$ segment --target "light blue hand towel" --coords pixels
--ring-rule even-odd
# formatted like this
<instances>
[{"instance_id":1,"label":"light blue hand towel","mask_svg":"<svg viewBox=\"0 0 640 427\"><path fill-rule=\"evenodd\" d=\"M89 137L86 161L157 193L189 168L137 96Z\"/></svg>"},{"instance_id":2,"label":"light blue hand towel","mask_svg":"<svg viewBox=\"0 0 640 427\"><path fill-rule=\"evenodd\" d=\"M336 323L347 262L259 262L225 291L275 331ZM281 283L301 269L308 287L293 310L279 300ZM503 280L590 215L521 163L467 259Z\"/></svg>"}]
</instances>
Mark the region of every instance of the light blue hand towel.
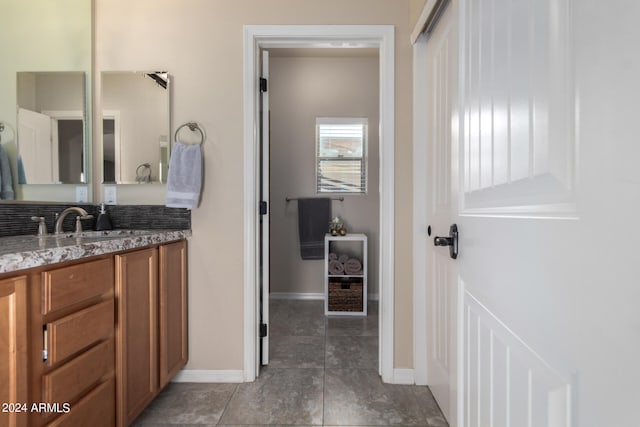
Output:
<instances>
[{"instance_id":1,"label":"light blue hand towel","mask_svg":"<svg viewBox=\"0 0 640 427\"><path fill-rule=\"evenodd\" d=\"M184 144L176 141L173 145L169 165L167 180L166 206L171 207L192 209L197 207L199 203L202 184L203 162L202 152L200 144Z\"/></svg>"},{"instance_id":2,"label":"light blue hand towel","mask_svg":"<svg viewBox=\"0 0 640 427\"><path fill-rule=\"evenodd\" d=\"M5 200L13 200L14 198L13 182L9 159L8 160L8 156L1 143L0 144L0 199Z\"/></svg>"}]
</instances>

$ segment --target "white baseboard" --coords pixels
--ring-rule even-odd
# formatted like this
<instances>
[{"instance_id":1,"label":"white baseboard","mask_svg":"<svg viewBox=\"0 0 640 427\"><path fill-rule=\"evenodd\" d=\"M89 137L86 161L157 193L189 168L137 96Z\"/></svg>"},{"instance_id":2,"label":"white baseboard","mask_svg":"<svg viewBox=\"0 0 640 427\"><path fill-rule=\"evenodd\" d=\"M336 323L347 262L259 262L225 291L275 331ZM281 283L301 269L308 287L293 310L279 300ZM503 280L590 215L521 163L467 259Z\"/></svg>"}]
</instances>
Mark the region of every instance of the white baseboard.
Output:
<instances>
[{"instance_id":1,"label":"white baseboard","mask_svg":"<svg viewBox=\"0 0 640 427\"><path fill-rule=\"evenodd\" d=\"M189 382L198 383L239 383L244 382L244 372L241 370L182 370L176 374L172 381L178 383L185 383Z\"/></svg>"},{"instance_id":2,"label":"white baseboard","mask_svg":"<svg viewBox=\"0 0 640 427\"><path fill-rule=\"evenodd\" d=\"M172 381L176 383L239 383L244 382L244 373L240 370L182 370L176 374ZM414 384L414 369L394 369L393 384L398 384L409 385Z\"/></svg>"},{"instance_id":3,"label":"white baseboard","mask_svg":"<svg viewBox=\"0 0 640 427\"><path fill-rule=\"evenodd\" d=\"M279 300L283 299L294 300L324 300L324 293L306 293L284 292L271 292L270 295L270 299L274 299Z\"/></svg>"},{"instance_id":4,"label":"white baseboard","mask_svg":"<svg viewBox=\"0 0 640 427\"><path fill-rule=\"evenodd\" d=\"M393 378L393 384L411 385L415 384L414 369L394 369Z\"/></svg>"}]
</instances>

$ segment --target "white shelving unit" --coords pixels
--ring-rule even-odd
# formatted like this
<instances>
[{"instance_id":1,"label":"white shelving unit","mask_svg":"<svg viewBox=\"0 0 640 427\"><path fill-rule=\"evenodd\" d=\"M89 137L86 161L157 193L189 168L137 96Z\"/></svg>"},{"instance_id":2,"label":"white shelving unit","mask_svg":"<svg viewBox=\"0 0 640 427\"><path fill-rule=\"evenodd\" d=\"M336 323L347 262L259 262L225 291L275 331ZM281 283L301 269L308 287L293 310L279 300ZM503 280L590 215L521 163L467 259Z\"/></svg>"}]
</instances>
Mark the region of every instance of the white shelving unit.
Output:
<instances>
[{"instance_id":1,"label":"white shelving unit","mask_svg":"<svg viewBox=\"0 0 640 427\"><path fill-rule=\"evenodd\" d=\"M360 233L354 233L343 236L333 236L329 234L325 234L324 281L325 305L325 315L358 316L367 316L367 235ZM329 274L329 253L345 254L358 259L362 265L362 274L352 275L343 274L337 275ZM343 304L346 299L349 303ZM354 298L360 294L360 298Z\"/></svg>"}]
</instances>

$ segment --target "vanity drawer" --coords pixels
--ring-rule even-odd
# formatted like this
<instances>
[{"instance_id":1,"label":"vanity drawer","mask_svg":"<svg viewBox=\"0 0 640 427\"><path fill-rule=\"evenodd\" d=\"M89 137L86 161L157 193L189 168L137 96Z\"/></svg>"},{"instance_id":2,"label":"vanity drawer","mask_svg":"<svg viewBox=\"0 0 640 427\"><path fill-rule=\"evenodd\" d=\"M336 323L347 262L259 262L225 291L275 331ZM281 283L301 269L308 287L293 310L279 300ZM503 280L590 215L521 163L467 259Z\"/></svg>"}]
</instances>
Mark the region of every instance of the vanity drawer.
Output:
<instances>
[{"instance_id":1,"label":"vanity drawer","mask_svg":"<svg viewBox=\"0 0 640 427\"><path fill-rule=\"evenodd\" d=\"M104 427L113 427L115 424L115 380L113 377L98 386L77 403L71 405L70 412L61 416L48 425L48 427L74 427L81 426Z\"/></svg>"},{"instance_id":2,"label":"vanity drawer","mask_svg":"<svg viewBox=\"0 0 640 427\"><path fill-rule=\"evenodd\" d=\"M48 337L47 339L49 364L55 364L83 349L88 347L97 342L113 336L114 330L114 300L111 299L47 324Z\"/></svg>"},{"instance_id":3,"label":"vanity drawer","mask_svg":"<svg viewBox=\"0 0 640 427\"><path fill-rule=\"evenodd\" d=\"M43 377L43 401L52 403L59 402L70 402L75 400L83 393L99 382L103 378L113 373L115 369L115 354L113 337L95 346L79 356Z\"/></svg>"},{"instance_id":4,"label":"vanity drawer","mask_svg":"<svg viewBox=\"0 0 640 427\"><path fill-rule=\"evenodd\" d=\"M114 272L113 261L110 257L49 271L43 273L43 314L47 314L62 308L99 296L112 290L114 285Z\"/></svg>"}]
</instances>

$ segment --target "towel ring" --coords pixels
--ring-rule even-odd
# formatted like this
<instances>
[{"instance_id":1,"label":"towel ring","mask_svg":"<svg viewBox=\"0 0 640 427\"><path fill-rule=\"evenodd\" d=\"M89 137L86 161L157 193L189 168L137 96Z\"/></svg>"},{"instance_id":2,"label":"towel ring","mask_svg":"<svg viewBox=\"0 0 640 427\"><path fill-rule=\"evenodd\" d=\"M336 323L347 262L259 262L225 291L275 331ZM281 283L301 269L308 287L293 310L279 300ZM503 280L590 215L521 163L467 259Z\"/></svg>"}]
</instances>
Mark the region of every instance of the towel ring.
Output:
<instances>
[{"instance_id":1,"label":"towel ring","mask_svg":"<svg viewBox=\"0 0 640 427\"><path fill-rule=\"evenodd\" d=\"M180 142L184 144L193 145L201 145L204 141L204 134L202 130L197 123L193 122L188 122L183 124L177 128L174 137L175 142ZM200 134L200 140L199 142L189 143L185 143L178 140L178 134L181 129L186 126L193 132L198 131Z\"/></svg>"},{"instance_id":2,"label":"towel ring","mask_svg":"<svg viewBox=\"0 0 640 427\"><path fill-rule=\"evenodd\" d=\"M148 163L144 163L139 165L136 169L136 182L140 183L143 182L151 182L151 165Z\"/></svg>"}]
</instances>

